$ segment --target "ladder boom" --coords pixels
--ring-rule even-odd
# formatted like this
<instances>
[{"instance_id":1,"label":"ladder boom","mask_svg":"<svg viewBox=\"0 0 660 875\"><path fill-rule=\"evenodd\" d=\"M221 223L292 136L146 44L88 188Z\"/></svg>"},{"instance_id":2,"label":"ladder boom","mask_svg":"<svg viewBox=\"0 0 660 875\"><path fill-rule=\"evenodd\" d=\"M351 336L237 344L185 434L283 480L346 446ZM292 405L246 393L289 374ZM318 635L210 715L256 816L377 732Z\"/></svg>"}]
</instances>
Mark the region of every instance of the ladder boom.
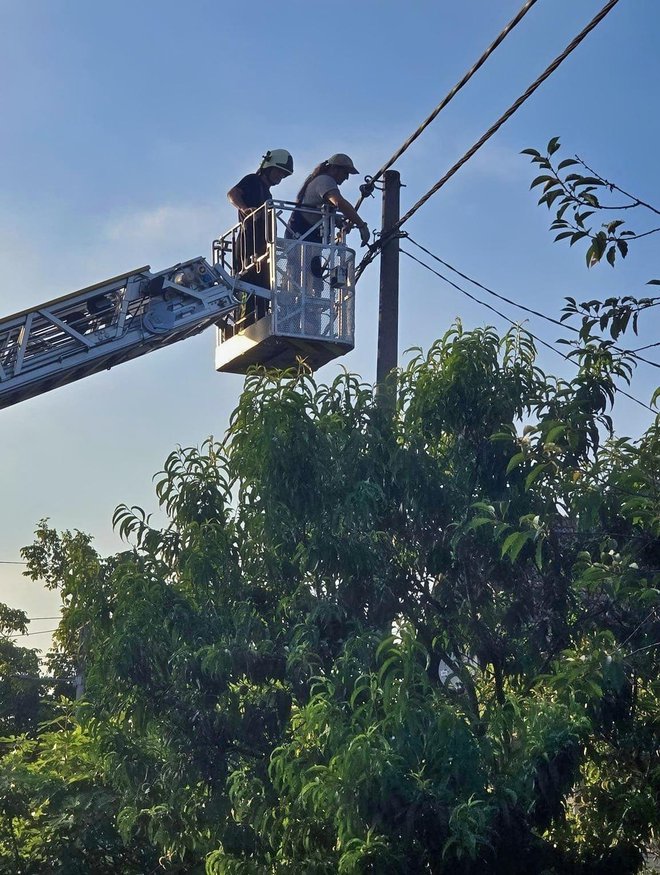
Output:
<instances>
[{"instance_id":1,"label":"ladder boom","mask_svg":"<svg viewBox=\"0 0 660 875\"><path fill-rule=\"evenodd\" d=\"M237 292L247 292L269 298L269 291L235 279L219 265L212 266L203 258L199 257L152 274L148 265L43 304L0 319L0 409L197 334L238 307Z\"/></svg>"}]
</instances>

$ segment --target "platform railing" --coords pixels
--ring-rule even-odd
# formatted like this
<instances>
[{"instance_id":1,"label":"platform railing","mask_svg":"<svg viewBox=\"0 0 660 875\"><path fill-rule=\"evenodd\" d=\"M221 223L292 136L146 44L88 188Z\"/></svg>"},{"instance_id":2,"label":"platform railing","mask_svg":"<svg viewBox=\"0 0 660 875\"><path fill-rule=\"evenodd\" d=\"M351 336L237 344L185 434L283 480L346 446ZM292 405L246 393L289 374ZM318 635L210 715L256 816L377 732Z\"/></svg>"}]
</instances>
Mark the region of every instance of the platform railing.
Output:
<instances>
[{"instance_id":1,"label":"platform railing","mask_svg":"<svg viewBox=\"0 0 660 875\"><path fill-rule=\"evenodd\" d=\"M344 219L332 208L304 208L305 220L317 219L301 236L291 232L292 218L300 206L284 201L269 201L213 242L213 262L220 265L237 279L243 278L268 290L269 304L265 306L255 302L256 296L247 296L234 315L229 317L220 329L219 342L223 341L253 324L266 313L270 315L272 333L279 336L335 341L352 344L354 336L354 251L345 245Z\"/></svg>"}]
</instances>

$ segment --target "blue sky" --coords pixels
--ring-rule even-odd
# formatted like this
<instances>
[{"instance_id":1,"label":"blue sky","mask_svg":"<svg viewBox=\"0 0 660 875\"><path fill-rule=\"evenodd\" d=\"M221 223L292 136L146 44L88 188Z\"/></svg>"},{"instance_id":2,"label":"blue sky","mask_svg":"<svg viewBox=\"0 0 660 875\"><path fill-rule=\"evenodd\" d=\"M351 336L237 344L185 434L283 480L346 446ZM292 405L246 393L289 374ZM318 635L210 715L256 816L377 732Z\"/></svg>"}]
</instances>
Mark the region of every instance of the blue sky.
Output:
<instances>
[{"instance_id":1,"label":"blue sky","mask_svg":"<svg viewBox=\"0 0 660 875\"><path fill-rule=\"evenodd\" d=\"M521 6L523 0L407 0L337 0L333 3L187 0L116 0L111 5L69 0L0 0L0 25L5 36L0 62L0 155L0 310L4 315L148 263L156 270L209 251L212 238L235 222L225 191L256 165L266 148L288 148L294 155L297 173L276 191L291 199L308 169L335 151L349 152L362 173L373 173L431 110ZM640 241L620 267L585 270L584 251L552 244L548 214L528 191L533 169L519 151L561 135L567 156L576 152L607 177L651 203L660 204L660 173L657 159L660 10L656 0L624 0L502 130L408 223L409 234L467 273L516 300L557 317L566 294L583 299L616 294L646 294L644 282L659 275L656 237ZM101 552L119 547L109 520L120 501L156 509L151 479L175 445L200 444L209 433L222 437L243 379L213 372L213 331L191 340L0 412L2 443L0 561L17 559L39 519L47 516L56 527L91 531ZM605 0L541 0L463 92L400 160L403 211L422 195L513 101L601 7ZM468 326L505 323L402 257L400 349L430 345L459 315ZM377 265L371 267L359 285L355 352L318 373L328 381L344 365L370 382L374 379L377 314ZM0 565L0 599L40 617L56 613L57 596L21 579L20 566ZM638 434L650 418L642 409L625 402L617 418L624 433ZM636 374L632 392L647 401L657 383L655 370L643 367ZM549 372L568 373L559 358L542 350L539 363ZM361 211L372 227L378 227L381 205L374 198ZM529 326L545 340L555 341L559 331L535 319ZM654 310L639 344L657 340L659 320ZM354 201L358 186L351 180L342 191ZM522 314L502 304L515 320ZM33 631L55 624L33 623Z\"/></svg>"}]
</instances>

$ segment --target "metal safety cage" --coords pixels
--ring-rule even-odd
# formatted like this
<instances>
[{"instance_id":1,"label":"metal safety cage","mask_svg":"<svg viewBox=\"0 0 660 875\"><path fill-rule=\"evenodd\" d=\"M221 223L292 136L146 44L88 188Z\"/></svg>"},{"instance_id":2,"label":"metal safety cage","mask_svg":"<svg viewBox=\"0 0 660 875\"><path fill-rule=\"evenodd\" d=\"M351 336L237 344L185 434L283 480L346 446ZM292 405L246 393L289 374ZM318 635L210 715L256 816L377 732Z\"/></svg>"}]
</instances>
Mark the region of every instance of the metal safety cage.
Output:
<instances>
[{"instance_id":1,"label":"metal safety cage","mask_svg":"<svg viewBox=\"0 0 660 875\"><path fill-rule=\"evenodd\" d=\"M269 201L216 241L213 246L213 261L238 279L245 278L264 286L265 294L270 297L269 305L260 311L248 300L219 328L216 367L220 370L243 372L250 365L258 362L280 367L294 365L297 358L305 358L313 368L351 350L354 346L355 278L355 252L346 245L342 218L332 208L304 209L306 220L317 219L304 234L297 236L291 232L292 218L300 208L295 204L283 201ZM235 342L220 353L220 347L240 334L244 335L241 343ZM240 350L249 352L247 359Z\"/></svg>"}]
</instances>

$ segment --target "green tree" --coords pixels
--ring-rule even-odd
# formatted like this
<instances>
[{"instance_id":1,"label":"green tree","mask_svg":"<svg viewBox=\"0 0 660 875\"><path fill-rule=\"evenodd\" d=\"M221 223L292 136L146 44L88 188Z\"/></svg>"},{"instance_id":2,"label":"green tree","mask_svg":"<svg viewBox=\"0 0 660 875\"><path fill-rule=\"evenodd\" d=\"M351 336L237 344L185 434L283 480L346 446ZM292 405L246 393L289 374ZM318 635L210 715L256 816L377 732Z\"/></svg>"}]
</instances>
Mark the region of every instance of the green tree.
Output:
<instances>
[{"instance_id":1,"label":"green tree","mask_svg":"<svg viewBox=\"0 0 660 875\"><path fill-rule=\"evenodd\" d=\"M27 632L29 621L26 613L0 603L0 735L11 735L35 730L40 720L45 718L41 705L41 688L39 659L36 651L16 645L16 638Z\"/></svg>"},{"instance_id":2,"label":"green tree","mask_svg":"<svg viewBox=\"0 0 660 875\"><path fill-rule=\"evenodd\" d=\"M657 739L660 532L658 422L637 442L609 436L618 360L593 351L580 357L574 381L551 379L537 367L533 340L519 329L500 337L490 328L467 333L457 324L428 353L415 355L400 375L398 416L386 418L369 388L348 373L321 387L307 374L249 376L225 441L171 454L155 488L170 524L156 529L141 509L120 507L114 521L132 549L103 560L82 533L57 533L44 522L25 554L31 574L63 589L63 618L57 638L61 651L84 668L87 693L60 728L48 727L36 741L21 741L2 764L16 795L35 798L28 780L41 780L39 810L13 814L13 842L2 845L6 859L47 859L53 871L94 872L90 855L100 829L107 837L109 871L135 872L151 854L166 872L255 873L635 872L656 827L660 771ZM72 740L77 744L72 795L48 789ZM66 869L67 841L82 847L78 869ZM47 858L44 838L56 832L58 839Z\"/></svg>"}]
</instances>

